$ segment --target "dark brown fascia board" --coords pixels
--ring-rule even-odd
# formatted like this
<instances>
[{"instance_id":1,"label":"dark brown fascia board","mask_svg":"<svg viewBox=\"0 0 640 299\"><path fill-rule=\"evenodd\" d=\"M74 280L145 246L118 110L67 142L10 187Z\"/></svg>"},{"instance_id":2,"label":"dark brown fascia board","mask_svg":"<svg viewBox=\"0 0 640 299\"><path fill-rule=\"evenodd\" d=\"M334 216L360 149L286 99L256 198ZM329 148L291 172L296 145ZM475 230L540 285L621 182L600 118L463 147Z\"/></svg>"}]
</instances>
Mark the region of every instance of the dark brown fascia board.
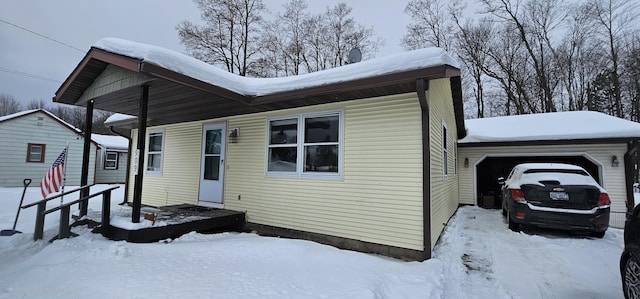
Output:
<instances>
[{"instance_id":1,"label":"dark brown fascia board","mask_svg":"<svg viewBox=\"0 0 640 299\"><path fill-rule=\"evenodd\" d=\"M455 123L456 121L457 137L459 139L466 137L466 128L465 126L464 115L463 98L461 82L461 77L458 73L458 76L450 77L450 86L452 95L454 111Z\"/></svg>"},{"instance_id":2,"label":"dark brown fascia board","mask_svg":"<svg viewBox=\"0 0 640 299\"><path fill-rule=\"evenodd\" d=\"M230 99L245 105L249 105L250 101L248 97L218 86L198 80L192 77L182 74L148 62L142 62L140 66L140 71L147 74L164 79L186 86L200 90L222 97Z\"/></svg>"},{"instance_id":3,"label":"dark brown fascia board","mask_svg":"<svg viewBox=\"0 0 640 299\"><path fill-rule=\"evenodd\" d=\"M555 145L563 145L586 144L626 144L631 141L639 139L636 137L627 137L625 138L604 138L582 139L572 139L550 140L541 140L519 141L491 142L458 143L458 148L473 147L486 147L509 146L532 146Z\"/></svg>"},{"instance_id":4,"label":"dark brown fascia board","mask_svg":"<svg viewBox=\"0 0 640 299\"><path fill-rule=\"evenodd\" d=\"M397 84L410 82L414 83L416 79L421 78L428 80L456 76L460 76L460 70L448 65L438 66L398 73L389 74L373 77L318 86L271 94L255 97L251 102L252 105L261 105L270 104L276 102L300 98L311 95L318 95L345 92Z\"/></svg>"},{"instance_id":5,"label":"dark brown fascia board","mask_svg":"<svg viewBox=\"0 0 640 299\"><path fill-rule=\"evenodd\" d=\"M73 99L73 101L61 101L62 96L76 80L92 59L93 60L98 60L124 68L131 71L138 72L139 70L140 60L106 51L93 47L89 51L71 73L56 92L53 101L56 102L68 104L74 104L77 99Z\"/></svg>"}]
</instances>

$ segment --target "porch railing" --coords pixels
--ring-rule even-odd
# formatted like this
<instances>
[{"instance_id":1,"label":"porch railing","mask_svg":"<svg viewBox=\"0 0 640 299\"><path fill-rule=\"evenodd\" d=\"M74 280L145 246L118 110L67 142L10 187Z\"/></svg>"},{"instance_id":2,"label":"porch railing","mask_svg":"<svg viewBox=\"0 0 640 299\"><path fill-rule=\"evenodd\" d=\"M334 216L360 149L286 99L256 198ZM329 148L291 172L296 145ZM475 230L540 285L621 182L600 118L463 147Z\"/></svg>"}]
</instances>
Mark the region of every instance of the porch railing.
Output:
<instances>
[{"instance_id":1,"label":"porch railing","mask_svg":"<svg viewBox=\"0 0 640 299\"><path fill-rule=\"evenodd\" d=\"M21 207L23 210L37 205L36 220L34 231L33 241L43 239L45 216L53 212L60 210L60 221L58 239L67 238L71 236L69 221L70 219L70 207L94 197L102 195L102 209L101 224L104 230L108 228L110 220L110 210L111 192L121 186L116 186L82 197L78 199L47 210L46 208L47 202L75 192L79 192L86 189L85 194L89 193L90 188L96 184L91 184L69 191L28 204Z\"/></svg>"}]
</instances>

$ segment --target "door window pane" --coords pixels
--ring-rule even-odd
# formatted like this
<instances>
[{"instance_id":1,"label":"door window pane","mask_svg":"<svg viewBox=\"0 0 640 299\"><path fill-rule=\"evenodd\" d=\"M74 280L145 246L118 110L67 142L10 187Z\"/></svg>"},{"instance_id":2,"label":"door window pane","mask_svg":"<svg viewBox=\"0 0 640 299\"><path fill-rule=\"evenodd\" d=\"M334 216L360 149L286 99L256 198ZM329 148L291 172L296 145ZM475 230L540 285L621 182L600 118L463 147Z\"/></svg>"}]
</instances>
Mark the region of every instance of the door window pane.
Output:
<instances>
[{"instance_id":1,"label":"door window pane","mask_svg":"<svg viewBox=\"0 0 640 299\"><path fill-rule=\"evenodd\" d=\"M209 180L219 180L220 160L220 156L206 156L205 159L204 179Z\"/></svg>"},{"instance_id":2,"label":"door window pane","mask_svg":"<svg viewBox=\"0 0 640 299\"><path fill-rule=\"evenodd\" d=\"M216 130L208 130L206 131L206 135L205 154L220 154L221 152L221 136L222 132L221 128Z\"/></svg>"}]
</instances>

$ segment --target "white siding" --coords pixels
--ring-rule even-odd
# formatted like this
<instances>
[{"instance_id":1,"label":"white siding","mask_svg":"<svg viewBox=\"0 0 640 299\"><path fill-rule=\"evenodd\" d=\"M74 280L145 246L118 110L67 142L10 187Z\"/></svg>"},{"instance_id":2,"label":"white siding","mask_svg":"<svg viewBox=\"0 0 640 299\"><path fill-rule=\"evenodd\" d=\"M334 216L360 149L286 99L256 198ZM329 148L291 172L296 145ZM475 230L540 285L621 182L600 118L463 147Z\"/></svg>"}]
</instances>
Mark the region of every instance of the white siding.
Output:
<instances>
[{"instance_id":1,"label":"white siding","mask_svg":"<svg viewBox=\"0 0 640 299\"><path fill-rule=\"evenodd\" d=\"M124 152L116 151L112 151L118 154L118 165L117 169L104 169L105 158L106 152L113 152L102 148L98 150L98 154L96 162L96 183L101 184L120 183L124 183L126 178L126 170L128 155L128 153Z\"/></svg>"},{"instance_id":2,"label":"white siding","mask_svg":"<svg viewBox=\"0 0 640 299\"><path fill-rule=\"evenodd\" d=\"M61 124L43 112L36 112L12 119L0 123L0 157L0 186L10 187L23 186L23 179L28 178L32 180L31 187L37 187L42 178L69 142L69 148L66 173L67 177L66 184L70 186L79 186L81 171L83 151L83 139L69 128ZM27 148L28 143L46 144L44 163L26 162ZM88 182L94 183L95 161L97 152L95 144L91 142L90 159L89 163L90 167ZM38 117L44 119L39 122Z\"/></svg>"},{"instance_id":3,"label":"white siding","mask_svg":"<svg viewBox=\"0 0 640 299\"><path fill-rule=\"evenodd\" d=\"M504 156L554 155L561 156L565 155L584 156L602 166L600 175L603 180L603 186L608 192L612 202L610 225L614 227L623 227L626 208L625 204L626 198L624 170L622 161L627 148L626 144L582 144L578 145L559 145L525 146L479 147L463 147L458 150L458 159L460 179L460 202L466 204L475 204L476 192L475 166L487 156L497 157ZM620 167L612 167L611 162L612 155L616 155L621 160ZM469 159L469 167L465 169L463 165L465 157Z\"/></svg>"}]
</instances>

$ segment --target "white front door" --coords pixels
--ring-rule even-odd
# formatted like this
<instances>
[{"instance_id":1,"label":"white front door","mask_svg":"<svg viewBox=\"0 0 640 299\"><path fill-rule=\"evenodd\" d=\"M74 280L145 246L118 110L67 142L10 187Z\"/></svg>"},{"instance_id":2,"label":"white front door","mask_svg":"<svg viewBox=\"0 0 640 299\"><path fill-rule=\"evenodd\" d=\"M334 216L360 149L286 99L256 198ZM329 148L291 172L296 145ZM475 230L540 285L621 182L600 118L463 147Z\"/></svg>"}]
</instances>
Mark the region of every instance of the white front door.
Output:
<instances>
[{"instance_id":1,"label":"white front door","mask_svg":"<svg viewBox=\"0 0 640 299\"><path fill-rule=\"evenodd\" d=\"M215 124L207 124L203 126L202 149L202 153L200 179L199 201L206 203L213 203L222 204L224 171L225 141L226 126L223 122Z\"/></svg>"}]
</instances>

